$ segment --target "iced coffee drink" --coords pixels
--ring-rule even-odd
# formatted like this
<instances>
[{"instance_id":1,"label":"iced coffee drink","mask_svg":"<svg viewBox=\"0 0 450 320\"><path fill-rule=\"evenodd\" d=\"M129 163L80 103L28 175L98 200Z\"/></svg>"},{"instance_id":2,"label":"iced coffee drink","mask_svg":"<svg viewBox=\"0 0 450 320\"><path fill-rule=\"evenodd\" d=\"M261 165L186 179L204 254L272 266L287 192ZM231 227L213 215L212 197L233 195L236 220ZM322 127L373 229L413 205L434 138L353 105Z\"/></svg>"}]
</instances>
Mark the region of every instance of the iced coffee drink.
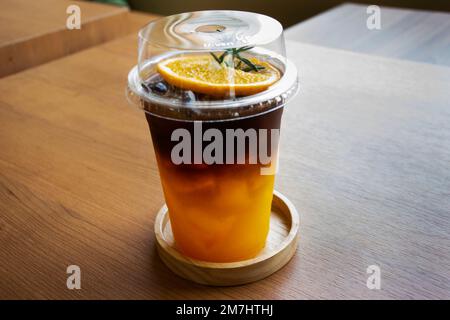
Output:
<instances>
[{"instance_id":1,"label":"iced coffee drink","mask_svg":"<svg viewBox=\"0 0 450 320\"><path fill-rule=\"evenodd\" d=\"M284 106L297 90L297 73L295 67L286 59L282 26L275 20L263 15L234 11L205 11L177 15L160 19L146 26L140 33L139 64L129 73L129 93L145 112L157 160L163 190L177 249L186 256L200 260L214 262L230 262L253 258L264 248L269 228L275 174L277 170L278 148L281 118Z\"/></svg>"}]
</instances>

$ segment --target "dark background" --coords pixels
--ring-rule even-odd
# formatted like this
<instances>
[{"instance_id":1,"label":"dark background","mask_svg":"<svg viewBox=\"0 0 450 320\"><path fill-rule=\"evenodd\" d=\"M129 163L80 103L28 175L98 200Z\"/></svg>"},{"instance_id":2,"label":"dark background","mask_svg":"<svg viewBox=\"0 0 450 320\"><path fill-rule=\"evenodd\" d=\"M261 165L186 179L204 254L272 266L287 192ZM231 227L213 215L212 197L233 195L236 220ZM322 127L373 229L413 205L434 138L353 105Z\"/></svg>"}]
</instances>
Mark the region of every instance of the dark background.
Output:
<instances>
[{"instance_id":1,"label":"dark background","mask_svg":"<svg viewBox=\"0 0 450 320\"><path fill-rule=\"evenodd\" d=\"M306 19L335 6L347 2L335 0L225 0L219 1L201 0L128 0L131 9L150 12L163 15L167 15L184 12L200 10L227 9L250 11L262 13L269 15L279 20L286 27L290 26ZM353 3L358 3L367 5L372 4L383 6L429 10L450 11L450 0L382 0L378 1L350 1Z\"/></svg>"}]
</instances>

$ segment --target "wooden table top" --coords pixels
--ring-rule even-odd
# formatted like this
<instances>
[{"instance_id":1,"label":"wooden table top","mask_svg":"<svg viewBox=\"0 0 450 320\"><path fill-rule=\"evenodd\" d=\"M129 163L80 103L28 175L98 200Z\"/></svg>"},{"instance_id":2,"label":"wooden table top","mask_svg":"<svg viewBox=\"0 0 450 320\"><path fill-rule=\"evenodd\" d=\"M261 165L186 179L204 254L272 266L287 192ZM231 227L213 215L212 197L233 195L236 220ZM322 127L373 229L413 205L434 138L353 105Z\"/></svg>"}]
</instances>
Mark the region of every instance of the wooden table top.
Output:
<instances>
[{"instance_id":1,"label":"wooden table top","mask_svg":"<svg viewBox=\"0 0 450 320\"><path fill-rule=\"evenodd\" d=\"M153 227L155 215L164 202L147 124L141 111L128 105L124 95L127 73L136 62L136 39L134 35L98 46L0 80L0 298L162 298L222 299L381 298L450 298L450 147L450 119L449 106L450 68L388 59L290 42L287 49L301 71L301 91L286 110L283 121L280 171L277 177L277 188L295 204L301 216L299 249L290 263L277 273L259 282L238 287L218 288L197 285L177 277L164 266L156 254ZM81 290L68 290L66 268L73 264L81 267ZM378 265L381 269L381 290L369 290L366 286L368 265Z\"/></svg>"},{"instance_id":2,"label":"wooden table top","mask_svg":"<svg viewBox=\"0 0 450 320\"><path fill-rule=\"evenodd\" d=\"M365 24L369 16L366 11L368 5L360 5L348 3L336 7L289 28L286 33L287 38L296 41L359 52L395 58L441 65L450 66L450 13L444 12L415 10L381 7L381 30L369 30Z\"/></svg>"},{"instance_id":3,"label":"wooden table top","mask_svg":"<svg viewBox=\"0 0 450 320\"><path fill-rule=\"evenodd\" d=\"M0 14L0 77L7 75L44 63L81 50L137 31L140 25L142 14L130 14L127 8L83 1L57 0L42 0L38 1L22 0L0 0L1 9ZM81 30L67 30L66 21L69 16L66 12L67 7L72 4L79 5L81 13ZM146 15L147 22L155 17L155 15Z\"/></svg>"}]
</instances>

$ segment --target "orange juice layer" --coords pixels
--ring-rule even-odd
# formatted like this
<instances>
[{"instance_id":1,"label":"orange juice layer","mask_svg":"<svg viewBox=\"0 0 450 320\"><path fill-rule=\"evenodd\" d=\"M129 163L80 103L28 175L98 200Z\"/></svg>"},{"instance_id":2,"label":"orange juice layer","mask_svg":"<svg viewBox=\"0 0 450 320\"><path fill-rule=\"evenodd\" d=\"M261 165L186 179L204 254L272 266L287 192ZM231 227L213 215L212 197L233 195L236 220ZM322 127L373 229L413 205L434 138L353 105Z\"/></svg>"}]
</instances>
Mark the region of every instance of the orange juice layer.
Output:
<instances>
[{"instance_id":1,"label":"orange juice layer","mask_svg":"<svg viewBox=\"0 0 450 320\"><path fill-rule=\"evenodd\" d=\"M257 255L264 246L268 234L274 181L274 175L260 175L259 165L235 165L219 169L213 165L191 170L176 169L160 165L160 172L166 201L169 208L169 214L173 232L178 249L188 256L204 261L227 262L249 259Z\"/></svg>"}]
</instances>

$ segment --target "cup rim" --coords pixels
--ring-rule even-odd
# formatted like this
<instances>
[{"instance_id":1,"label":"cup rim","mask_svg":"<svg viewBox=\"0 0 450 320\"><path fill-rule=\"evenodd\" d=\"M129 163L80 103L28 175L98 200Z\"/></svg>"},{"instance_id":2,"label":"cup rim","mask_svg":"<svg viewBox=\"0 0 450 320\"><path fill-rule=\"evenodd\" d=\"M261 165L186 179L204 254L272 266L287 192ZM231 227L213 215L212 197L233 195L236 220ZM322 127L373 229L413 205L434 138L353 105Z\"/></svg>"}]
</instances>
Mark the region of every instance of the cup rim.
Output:
<instances>
[{"instance_id":1,"label":"cup rim","mask_svg":"<svg viewBox=\"0 0 450 320\"><path fill-rule=\"evenodd\" d=\"M128 74L127 97L129 101L132 105L139 106L142 110L142 101L149 103L153 103L174 109L194 109L199 110L203 109L210 110L217 108L228 108L230 109L255 105L274 100L277 106L284 105L290 101L295 96L298 91L299 83L297 69L294 63L290 59L285 59L285 71L279 81L264 91L253 95L226 100L208 101L198 101L186 103L178 99L165 98L151 92L146 91L142 86L143 82L140 76L138 65L135 65Z\"/></svg>"}]
</instances>

